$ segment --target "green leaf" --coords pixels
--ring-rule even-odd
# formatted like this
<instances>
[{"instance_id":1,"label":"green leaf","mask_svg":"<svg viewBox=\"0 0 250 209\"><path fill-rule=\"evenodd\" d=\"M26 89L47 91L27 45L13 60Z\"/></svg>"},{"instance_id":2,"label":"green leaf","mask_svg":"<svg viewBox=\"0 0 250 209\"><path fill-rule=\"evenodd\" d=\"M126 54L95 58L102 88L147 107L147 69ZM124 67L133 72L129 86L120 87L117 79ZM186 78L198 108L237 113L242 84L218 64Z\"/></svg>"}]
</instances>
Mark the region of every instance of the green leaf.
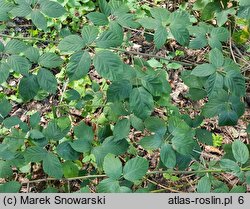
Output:
<instances>
[{"instance_id":1,"label":"green leaf","mask_svg":"<svg viewBox=\"0 0 250 209\"><path fill-rule=\"evenodd\" d=\"M232 189L231 188L230 193L246 193L247 191L246 187L244 186L240 186L234 185Z\"/></svg>"},{"instance_id":2,"label":"green leaf","mask_svg":"<svg viewBox=\"0 0 250 209\"><path fill-rule=\"evenodd\" d=\"M59 156L65 160L77 160L79 158L80 154L81 153L76 152L72 147L70 143L67 141L61 143L57 146L56 150Z\"/></svg>"},{"instance_id":3,"label":"green leaf","mask_svg":"<svg viewBox=\"0 0 250 209\"><path fill-rule=\"evenodd\" d=\"M168 21L172 24L170 24L170 28L171 26L176 27L176 26L180 27L184 27L184 28L190 24L190 20L189 15L186 11L182 10L176 10L175 12L171 13L170 17L170 21Z\"/></svg>"},{"instance_id":4,"label":"green leaf","mask_svg":"<svg viewBox=\"0 0 250 209\"><path fill-rule=\"evenodd\" d=\"M79 169L78 169L77 165L70 161L66 161L62 164L62 168L63 174L65 178L69 178L78 177L79 173Z\"/></svg>"},{"instance_id":5,"label":"green leaf","mask_svg":"<svg viewBox=\"0 0 250 209\"><path fill-rule=\"evenodd\" d=\"M167 9L158 7L153 7L155 8L151 8L150 11L151 14L154 18L160 20L165 26L165 23L169 22L170 13Z\"/></svg>"},{"instance_id":6,"label":"green leaf","mask_svg":"<svg viewBox=\"0 0 250 209\"><path fill-rule=\"evenodd\" d=\"M80 122L78 126L74 127L74 133L77 138L89 141L90 142L92 142L94 137L94 133L92 127L91 127L87 125L83 122Z\"/></svg>"},{"instance_id":7,"label":"green leaf","mask_svg":"<svg viewBox=\"0 0 250 209\"><path fill-rule=\"evenodd\" d=\"M23 52L26 57L32 62L35 63L37 63L40 56L39 51L37 48L31 46L29 47Z\"/></svg>"},{"instance_id":8,"label":"green leaf","mask_svg":"<svg viewBox=\"0 0 250 209\"><path fill-rule=\"evenodd\" d=\"M14 7L10 12L13 16L24 17L28 15L32 12L32 8L30 6L27 2L23 1L23 2Z\"/></svg>"},{"instance_id":9,"label":"green leaf","mask_svg":"<svg viewBox=\"0 0 250 209\"><path fill-rule=\"evenodd\" d=\"M66 69L67 74L69 77L70 81L74 80L78 80L84 78L84 76L86 76L90 68L91 62L91 58L88 52L86 51L80 51L73 54L72 55Z\"/></svg>"},{"instance_id":10,"label":"green leaf","mask_svg":"<svg viewBox=\"0 0 250 209\"><path fill-rule=\"evenodd\" d=\"M31 67L31 63L24 57L23 57L16 55L11 55L7 60L7 64L9 64L9 65L14 71L22 74L23 75L28 76L29 71Z\"/></svg>"},{"instance_id":11,"label":"green leaf","mask_svg":"<svg viewBox=\"0 0 250 209\"><path fill-rule=\"evenodd\" d=\"M206 5L203 10L201 16L202 19L205 20L209 20L213 18L214 17L214 13L217 12L219 12L221 10L221 6L219 2L211 2L207 4Z\"/></svg>"},{"instance_id":12,"label":"green leaf","mask_svg":"<svg viewBox=\"0 0 250 209\"><path fill-rule=\"evenodd\" d=\"M71 125L66 124L67 126L68 127L60 128L56 120L51 120L47 126L44 130L43 132L46 137L51 140L55 140L57 141L61 139L67 134L71 127L69 126Z\"/></svg>"},{"instance_id":13,"label":"green leaf","mask_svg":"<svg viewBox=\"0 0 250 209\"><path fill-rule=\"evenodd\" d=\"M157 117L153 116L155 117L149 117L145 120L144 124L146 129L149 131L157 134L161 137L163 137L165 135L167 128L165 122L161 118Z\"/></svg>"},{"instance_id":14,"label":"green leaf","mask_svg":"<svg viewBox=\"0 0 250 209\"><path fill-rule=\"evenodd\" d=\"M239 0L239 5L242 6L250 6L250 2L247 0Z\"/></svg>"},{"instance_id":15,"label":"green leaf","mask_svg":"<svg viewBox=\"0 0 250 209\"><path fill-rule=\"evenodd\" d=\"M109 102L112 102L121 101L125 99L129 98L129 96L132 91L132 85L129 80L127 80L121 79L123 80L113 81L112 83L109 87L107 91L107 98Z\"/></svg>"},{"instance_id":16,"label":"green leaf","mask_svg":"<svg viewBox=\"0 0 250 209\"><path fill-rule=\"evenodd\" d=\"M94 40L95 41L98 35L99 31L97 27L89 25L85 26L84 26L81 31L82 39L83 39L83 43L85 43L87 45L91 44Z\"/></svg>"},{"instance_id":17,"label":"green leaf","mask_svg":"<svg viewBox=\"0 0 250 209\"><path fill-rule=\"evenodd\" d=\"M110 51L104 50L96 53L96 54L93 61L96 71L103 77L110 80L115 80L119 78L119 76L122 72L122 63L119 56Z\"/></svg>"},{"instance_id":18,"label":"green leaf","mask_svg":"<svg viewBox=\"0 0 250 209\"><path fill-rule=\"evenodd\" d=\"M40 113L39 112L35 112L35 113L31 115L29 120L30 124L31 127L34 128L38 125L41 120Z\"/></svg>"},{"instance_id":19,"label":"green leaf","mask_svg":"<svg viewBox=\"0 0 250 209\"><path fill-rule=\"evenodd\" d=\"M191 75L194 75L200 77L205 77L215 73L216 72L216 68L213 65L205 63L205 64L198 65L198 66L193 69Z\"/></svg>"},{"instance_id":20,"label":"green leaf","mask_svg":"<svg viewBox=\"0 0 250 209\"><path fill-rule=\"evenodd\" d=\"M160 148L160 147L163 142L162 138L157 134L149 136L147 136L142 138L139 143L144 149L149 150L155 150L159 148Z\"/></svg>"},{"instance_id":21,"label":"green leaf","mask_svg":"<svg viewBox=\"0 0 250 209\"><path fill-rule=\"evenodd\" d=\"M151 30L155 29L160 26L161 22L160 24L160 21L149 17L144 17L146 18L143 18L137 21L145 28Z\"/></svg>"},{"instance_id":22,"label":"green leaf","mask_svg":"<svg viewBox=\"0 0 250 209\"><path fill-rule=\"evenodd\" d=\"M0 178L7 178L12 177L13 173L12 169L9 162L0 160Z\"/></svg>"},{"instance_id":23,"label":"green leaf","mask_svg":"<svg viewBox=\"0 0 250 209\"><path fill-rule=\"evenodd\" d=\"M113 134L115 138L115 140L119 140L125 138L127 138L130 131L130 122L129 120L125 118L126 119L122 119L118 121L115 125L113 130Z\"/></svg>"},{"instance_id":24,"label":"green leaf","mask_svg":"<svg viewBox=\"0 0 250 209\"><path fill-rule=\"evenodd\" d=\"M120 187L119 182L117 180L113 180L113 179L108 178L103 180L98 184L97 189L98 193L117 193L119 191Z\"/></svg>"},{"instance_id":25,"label":"green leaf","mask_svg":"<svg viewBox=\"0 0 250 209\"><path fill-rule=\"evenodd\" d=\"M198 181L197 190L198 193L210 193L212 185L211 184L210 179L206 176L203 177L199 179L201 180Z\"/></svg>"},{"instance_id":26,"label":"green leaf","mask_svg":"<svg viewBox=\"0 0 250 209\"><path fill-rule=\"evenodd\" d=\"M237 140L233 142L232 147L232 151L235 159L239 162L243 164L247 162L249 158L249 151L247 147L244 143L239 140Z\"/></svg>"},{"instance_id":27,"label":"green leaf","mask_svg":"<svg viewBox=\"0 0 250 209\"><path fill-rule=\"evenodd\" d=\"M217 27L219 28L213 28L210 34L212 38L215 38L222 42L226 42L228 40L229 36L230 35L228 30L226 28L222 27Z\"/></svg>"},{"instance_id":28,"label":"green leaf","mask_svg":"<svg viewBox=\"0 0 250 209\"><path fill-rule=\"evenodd\" d=\"M93 22L94 25L100 26L104 26L108 24L109 22L109 21L106 15L102 13L98 12L92 12L88 14L87 13L87 18L92 22Z\"/></svg>"},{"instance_id":29,"label":"green leaf","mask_svg":"<svg viewBox=\"0 0 250 209\"><path fill-rule=\"evenodd\" d=\"M78 35L68 35L70 36L66 36L62 41L61 40L58 46L59 50L65 52L75 52L81 50L86 44L82 38Z\"/></svg>"},{"instance_id":30,"label":"green leaf","mask_svg":"<svg viewBox=\"0 0 250 209\"><path fill-rule=\"evenodd\" d=\"M127 161L123 169L124 178L127 180L134 182L135 181L139 180L145 175L148 170L149 165L147 160L141 157L138 156L134 158Z\"/></svg>"},{"instance_id":31,"label":"green leaf","mask_svg":"<svg viewBox=\"0 0 250 209\"><path fill-rule=\"evenodd\" d=\"M3 43L2 42L1 40L0 43L0 52L3 52L5 47Z\"/></svg>"},{"instance_id":32,"label":"green leaf","mask_svg":"<svg viewBox=\"0 0 250 209\"><path fill-rule=\"evenodd\" d=\"M152 95L148 92L142 87L138 87L140 88L134 88L131 93L129 99L129 104L132 112L138 117L142 119L144 119L151 115L152 112L154 108L154 101Z\"/></svg>"},{"instance_id":33,"label":"green leaf","mask_svg":"<svg viewBox=\"0 0 250 209\"><path fill-rule=\"evenodd\" d=\"M105 173L109 178L114 180L118 180L122 174L122 164L119 158L112 154L109 154L105 156L103 164L103 168Z\"/></svg>"},{"instance_id":34,"label":"green leaf","mask_svg":"<svg viewBox=\"0 0 250 209\"><path fill-rule=\"evenodd\" d=\"M9 76L10 71L9 73L9 66L5 63L1 63L0 66L0 84L5 83Z\"/></svg>"},{"instance_id":35,"label":"green leaf","mask_svg":"<svg viewBox=\"0 0 250 209\"><path fill-rule=\"evenodd\" d=\"M21 187L21 184L19 182L15 181L11 181L3 184L0 184L0 193L18 193Z\"/></svg>"},{"instance_id":36,"label":"green leaf","mask_svg":"<svg viewBox=\"0 0 250 209\"><path fill-rule=\"evenodd\" d=\"M175 152L172 147L172 146L168 144L164 144L161 148L160 154L160 158L164 165L168 168L174 168L176 164L176 156Z\"/></svg>"},{"instance_id":37,"label":"green leaf","mask_svg":"<svg viewBox=\"0 0 250 209\"><path fill-rule=\"evenodd\" d=\"M117 19L116 20L121 26L126 27L133 28L137 28L141 25L139 23L134 21L135 17L135 15L133 14L128 13L124 14L119 14Z\"/></svg>"},{"instance_id":38,"label":"green leaf","mask_svg":"<svg viewBox=\"0 0 250 209\"><path fill-rule=\"evenodd\" d=\"M220 41L215 37L211 37L209 38L208 39L208 44L209 44L211 48L219 48L217 49L222 50L222 45Z\"/></svg>"},{"instance_id":39,"label":"green leaf","mask_svg":"<svg viewBox=\"0 0 250 209\"><path fill-rule=\"evenodd\" d=\"M212 133L204 129L196 129L196 134L198 141L207 145L211 145L212 147L213 143Z\"/></svg>"},{"instance_id":40,"label":"green leaf","mask_svg":"<svg viewBox=\"0 0 250 209\"><path fill-rule=\"evenodd\" d=\"M71 147L76 151L80 153L90 152L88 151L90 151L92 147L90 142L86 140L80 139L76 140L72 141L74 142L70 142Z\"/></svg>"},{"instance_id":41,"label":"green leaf","mask_svg":"<svg viewBox=\"0 0 250 209\"><path fill-rule=\"evenodd\" d=\"M101 12L107 16L109 16L111 12L111 9L109 5L106 0L100 0L98 1Z\"/></svg>"},{"instance_id":42,"label":"green leaf","mask_svg":"<svg viewBox=\"0 0 250 209\"><path fill-rule=\"evenodd\" d=\"M238 17L246 19L250 19L250 7L248 6L240 6L237 14Z\"/></svg>"},{"instance_id":43,"label":"green leaf","mask_svg":"<svg viewBox=\"0 0 250 209\"><path fill-rule=\"evenodd\" d=\"M60 66L63 62L63 60L56 54L51 52L47 52L40 56L40 57L38 61L39 64L44 67L49 68L55 68Z\"/></svg>"},{"instance_id":44,"label":"green leaf","mask_svg":"<svg viewBox=\"0 0 250 209\"><path fill-rule=\"evenodd\" d=\"M231 171L235 173L236 173L240 172L240 168L238 164L235 162L229 159L221 159L220 162L220 166L223 170L227 171Z\"/></svg>"},{"instance_id":45,"label":"green leaf","mask_svg":"<svg viewBox=\"0 0 250 209\"><path fill-rule=\"evenodd\" d=\"M143 131L144 129L144 125L142 120L134 115L131 115L130 118L130 120L132 127L136 129L137 130Z\"/></svg>"},{"instance_id":46,"label":"green leaf","mask_svg":"<svg viewBox=\"0 0 250 209\"><path fill-rule=\"evenodd\" d=\"M14 126L17 125L21 124L22 122L18 116L11 116L7 118L3 121L3 125L8 129L9 129Z\"/></svg>"},{"instance_id":47,"label":"green leaf","mask_svg":"<svg viewBox=\"0 0 250 209\"><path fill-rule=\"evenodd\" d=\"M49 176L54 177L59 179L60 178L63 176L62 166L59 160L55 155L51 153L48 153L44 156L43 161L43 168L44 172L48 174Z\"/></svg>"},{"instance_id":48,"label":"green leaf","mask_svg":"<svg viewBox=\"0 0 250 209\"><path fill-rule=\"evenodd\" d=\"M20 82L19 85L19 93L23 99L24 101L28 101L32 99L37 95L39 89L38 80L37 82L37 77L35 75L31 75L28 77L23 77Z\"/></svg>"},{"instance_id":49,"label":"green leaf","mask_svg":"<svg viewBox=\"0 0 250 209\"><path fill-rule=\"evenodd\" d=\"M188 32L187 28L183 27L183 25L171 25L170 28L170 30L173 36L177 42L184 46L188 45L189 43L189 30Z\"/></svg>"},{"instance_id":50,"label":"green leaf","mask_svg":"<svg viewBox=\"0 0 250 209\"><path fill-rule=\"evenodd\" d=\"M237 125L238 120L238 116L236 112L229 109L225 109L227 110L224 110L218 114L219 116L219 126L225 126L232 125L230 126Z\"/></svg>"},{"instance_id":51,"label":"green leaf","mask_svg":"<svg viewBox=\"0 0 250 209\"><path fill-rule=\"evenodd\" d=\"M160 49L165 43L167 39L168 34L166 28L162 26L160 26L156 28L154 35L154 42L156 46L157 49Z\"/></svg>"},{"instance_id":52,"label":"green leaf","mask_svg":"<svg viewBox=\"0 0 250 209\"><path fill-rule=\"evenodd\" d=\"M210 97L214 94L216 94L217 91L222 89L223 87L223 80L224 80L222 75L216 72L216 73L213 74L209 76L206 82L205 87L208 93L209 98Z\"/></svg>"},{"instance_id":53,"label":"green leaf","mask_svg":"<svg viewBox=\"0 0 250 209\"><path fill-rule=\"evenodd\" d=\"M117 31L111 30L106 30L108 31L104 31L97 40L96 43L97 47L102 48L104 48L117 47L121 45L123 41L123 32L119 33Z\"/></svg>"},{"instance_id":54,"label":"green leaf","mask_svg":"<svg viewBox=\"0 0 250 209\"><path fill-rule=\"evenodd\" d=\"M216 49L212 49L209 54L209 59L210 63L212 63L216 68L217 66L217 68L222 66L224 63L224 58L222 53L219 49L215 48Z\"/></svg>"},{"instance_id":55,"label":"green leaf","mask_svg":"<svg viewBox=\"0 0 250 209\"><path fill-rule=\"evenodd\" d=\"M32 139L41 139L45 137L43 133L39 131L34 129L35 130L31 130L29 133L29 137Z\"/></svg>"},{"instance_id":56,"label":"green leaf","mask_svg":"<svg viewBox=\"0 0 250 209\"><path fill-rule=\"evenodd\" d=\"M195 142L192 137L193 137L192 134L188 134L184 135L178 134L172 138L172 143L173 149L177 151L179 153L183 155L188 155L192 154L193 150L195 146ZM183 146L184 145L186 146Z\"/></svg>"},{"instance_id":57,"label":"green leaf","mask_svg":"<svg viewBox=\"0 0 250 209\"><path fill-rule=\"evenodd\" d=\"M50 17L55 18L59 17L65 14L66 11L63 6L60 6L62 5L54 1L44 0L40 3L41 5L41 11L46 15Z\"/></svg>"},{"instance_id":58,"label":"green leaf","mask_svg":"<svg viewBox=\"0 0 250 209\"><path fill-rule=\"evenodd\" d=\"M48 70L47 69L41 68L38 72L37 76L37 80L39 84L40 87L44 90L48 92L53 94L56 93L57 87L57 81L54 75Z\"/></svg>"},{"instance_id":59,"label":"green leaf","mask_svg":"<svg viewBox=\"0 0 250 209\"><path fill-rule=\"evenodd\" d=\"M39 29L46 31L47 29L47 21L43 14L38 10L33 10L31 13L31 19L35 26Z\"/></svg>"},{"instance_id":60,"label":"green leaf","mask_svg":"<svg viewBox=\"0 0 250 209\"><path fill-rule=\"evenodd\" d=\"M249 186L250 184L250 171L246 171L248 172L245 172L246 182Z\"/></svg>"},{"instance_id":61,"label":"green leaf","mask_svg":"<svg viewBox=\"0 0 250 209\"><path fill-rule=\"evenodd\" d=\"M4 98L0 100L0 122L2 117L3 118L7 116L10 112L12 110L12 106L7 99Z\"/></svg>"},{"instance_id":62,"label":"green leaf","mask_svg":"<svg viewBox=\"0 0 250 209\"><path fill-rule=\"evenodd\" d=\"M26 43L22 41L14 39L13 39L8 42L7 43L5 47L5 53L12 54L19 54L26 50L28 47Z\"/></svg>"},{"instance_id":63,"label":"green leaf","mask_svg":"<svg viewBox=\"0 0 250 209\"><path fill-rule=\"evenodd\" d=\"M208 44L206 37L202 35L199 36L191 40L189 44L189 47L193 49L200 49L204 47Z\"/></svg>"},{"instance_id":64,"label":"green leaf","mask_svg":"<svg viewBox=\"0 0 250 209\"><path fill-rule=\"evenodd\" d=\"M42 161L47 154L47 152L41 147L35 146L31 146L33 147L29 147L25 150L24 155L24 157L27 163L28 162L38 162Z\"/></svg>"}]
</instances>

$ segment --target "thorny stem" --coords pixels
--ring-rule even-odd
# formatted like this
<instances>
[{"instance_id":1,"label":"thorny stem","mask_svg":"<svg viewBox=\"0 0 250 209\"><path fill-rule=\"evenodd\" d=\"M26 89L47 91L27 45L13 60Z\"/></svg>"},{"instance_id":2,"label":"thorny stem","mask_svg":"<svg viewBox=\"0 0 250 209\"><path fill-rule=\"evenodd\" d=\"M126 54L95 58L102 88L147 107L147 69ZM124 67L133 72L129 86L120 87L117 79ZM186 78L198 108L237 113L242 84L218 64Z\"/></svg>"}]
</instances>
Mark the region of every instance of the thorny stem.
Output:
<instances>
[{"instance_id":1,"label":"thorny stem","mask_svg":"<svg viewBox=\"0 0 250 209\"><path fill-rule=\"evenodd\" d=\"M41 38L29 37L25 37L13 36L5 34L0 33L0 37L6 37L12 39L26 40L35 41L47 42L52 43L58 43L58 41L46 40L45 40Z\"/></svg>"},{"instance_id":2,"label":"thorny stem","mask_svg":"<svg viewBox=\"0 0 250 209\"><path fill-rule=\"evenodd\" d=\"M220 173L225 172L225 170L219 169L207 169L207 170L189 171L151 171L146 173L146 175L161 174L165 173L182 174L207 173ZM46 178L42 179L32 180L26 182L22 182L22 184L38 183L39 182L46 181L63 180L65 181L80 180L92 178L100 178L107 177L106 175L102 174L100 175L88 175L79 177L65 178L60 179L54 178ZM248 167L244 168L242 168L241 171L250 171L250 168Z\"/></svg>"},{"instance_id":3,"label":"thorny stem","mask_svg":"<svg viewBox=\"0 0 250 209\"><path fill-rule=\"evenodd\" d=\"M158 59L161 59L176 63L187 66L192 66L196 64L191 64L186 62L178 61L170 59L169 59L165 57L160 56L151 54L138 52L134 51L128 51L123 49L117 48L111 48L114 50L119 51L130 54L138 55L146 57L150 57Z\"/></svg>"}]
</instances>

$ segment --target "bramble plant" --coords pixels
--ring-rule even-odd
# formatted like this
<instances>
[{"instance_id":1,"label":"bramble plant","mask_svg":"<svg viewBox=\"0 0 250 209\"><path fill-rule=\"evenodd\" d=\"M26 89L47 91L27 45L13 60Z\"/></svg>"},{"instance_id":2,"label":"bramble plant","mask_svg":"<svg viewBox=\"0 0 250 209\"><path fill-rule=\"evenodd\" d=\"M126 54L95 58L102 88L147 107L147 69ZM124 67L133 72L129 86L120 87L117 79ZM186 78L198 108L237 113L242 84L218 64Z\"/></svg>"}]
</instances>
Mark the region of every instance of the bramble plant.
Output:
<instances>
[{"instance_id":1,"label":"bramble plant","mask_svg":"<svg viewBox=\"0 0 250 209\"><path fill-rule=\"evenodd\" d=\"M70 181L78 180L80 192L111 192L141 192L180 191L174 187L157 191L159 184L150 178L159 175L172 183L180 181L183 175L193 174L197 179L195 192L246 192L250 181L250 169L249 146L238 139L222 147L223 157L210 159L202 154L205 146L221 146L223 138L204 128L204 121L216 117L219 126L235 126L246 111L243 98L246 94L246 84L241 62L238 63L232 51L232 43L241 44L249 41L250 7L250 0L215 0L209 1L197 0L191 5L186 2L167 8L162 7L160 1L140 7L139 2L128 0L95 0L0 0L0 178L4 179L0 185L0 192L18 192L26 186L28 193L32 184L47 182L43 192L71 192ZM192 102L202 101L206 103L197 111L195 118L185 114L173 102L171 98L172 89L169 69L181 69L181 78L189 90L185 98ZM205 59L202 63L183 59L186 50L203 50ZM138 34L147 44L156 47L148 53L133 50ZM227 172L238 178L238 183L233 187L229 185L219 176ZM166 46L172 45L181 47L166 56L156 55L156 51L167 52ZM157 159L156 165L152 165L150 157L153 153ZM52 183L61 179L62 185L58 188ZM27 179L27 182L17 181L16 175ZM34 167L40 168L40 173L35 175ZM249 63L249 58L244 58L244 62ZM245 132L250 133L248 125ZM140 133L140 137L135 137L136 133Z\"/></svg>"}]
</instances>

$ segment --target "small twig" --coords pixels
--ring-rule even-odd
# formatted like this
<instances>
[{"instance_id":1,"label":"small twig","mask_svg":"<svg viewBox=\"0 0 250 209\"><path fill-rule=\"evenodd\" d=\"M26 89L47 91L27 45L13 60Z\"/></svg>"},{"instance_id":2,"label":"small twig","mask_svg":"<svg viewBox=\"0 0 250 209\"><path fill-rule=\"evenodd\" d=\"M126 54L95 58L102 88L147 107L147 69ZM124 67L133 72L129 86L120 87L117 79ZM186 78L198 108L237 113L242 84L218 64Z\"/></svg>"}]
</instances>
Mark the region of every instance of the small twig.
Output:
<instances>
[{"instance_id":1,"label":"small twig","mask_svg":"<svg viewBox=\"0 0 250 209\"><path fill-rule=\"evenodd\" d=\"M232 48L232 44L231 31L231 23L230 25L230 29L229 27L230 35L229 42L229 46L231 54L232 57L235 63L237 63L237 61L236 61L234 53Z\"/></svg>"}]
</instances>

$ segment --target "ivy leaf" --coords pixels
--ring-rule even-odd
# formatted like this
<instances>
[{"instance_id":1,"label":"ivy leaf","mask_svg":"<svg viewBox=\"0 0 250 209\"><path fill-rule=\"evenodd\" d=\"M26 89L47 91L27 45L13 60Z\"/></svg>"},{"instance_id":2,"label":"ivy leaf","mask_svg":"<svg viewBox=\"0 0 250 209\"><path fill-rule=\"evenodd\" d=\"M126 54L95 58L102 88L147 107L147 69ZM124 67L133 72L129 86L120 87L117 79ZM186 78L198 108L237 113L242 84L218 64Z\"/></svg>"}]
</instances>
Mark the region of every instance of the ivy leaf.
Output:
<instances>
[{"instance_id":1,"label":"ivy leaf","mask_svg":"<svg viewBox=\"0 0 250 209\"><path fill-rule=\"evenodd\" d=\"M62 5L56 2L47 0L42 0L40 4L41 4L41 11L46 15L50 17L55 18L62 16L66 11L63 6L60 6Z\"/></svg>"},{"instance_id":2,"label":"ivy leaf","mask_svg":"<svg viewBox=\"0 0 250 209\"><path fill-rule=\"evenodd\" d=\"M59 160L55 155L51 153L48 153L44 156L43 161L43 166L44 172L48 174L49 176L54 177L59 179L60 178L63 176L62 166Z\"/></svg>"},{"instance_id":3,"label":"ivy leaf","mask_svg":"<svg viewBox=\"0 0 250 209\"><path fill-rule=\"evenodd\" d=\"M216 68L213 65L205 63L205 64L198 65L198 66L193 69L191 75L194 75L200 77L205 77L215 73L216 72Z\"/></svg>"},{"instance_id":4,"label":"ivy leaf","mask_svg":"<svg viewBox=\"0 0 250 209\"><path fill-rule=\"evenodd\" d=\"M121 101L125 99L129 98L129 96L132 91L132 85L129 80L122 79L122 80L117 81L113 81L111 85L109 87L107 91L107 97L108 101L112 102Z\"/></svg>"},{"instance_id":5,"label":"ivy leaf","mask_svg":"<svg viewBox=\"0 0 250 209\"><path fill-rule=\"evenodd\" d=\"M81 31L82 39L83 39L83 43L87 44L88 45L92 43L97 38L99 31L97 27L88 25L86 26L84 26Z\"/></svg>"},{"instance_id":6,"label":"ivy leaf","mask_svg":"<svg viewBox=\"0 0 250 209\"><path fill-rule=\"evenodd\" d=\"M37 76L37 80L39 84L40 87L44 90L48 92L53 94L56 93L57 87L57 81L54 75L48 70L47 69L41 68L38 72Z\"/></svg>"},{"instance_id":7,"label":"ivy leaf","mask_svg":"<svg viewBox=\"0 0 250 209\"><path fill-rule=\"evenodd\" d=\"M47 30L47 21L43 14L38 10L33 10L31 13L31 19L35 26L39 29L41 29L45 31Z\"/></svg>"},{"instance_id":8,"label":"ivy leaf","mask_svg":"<svg viewBox=\"0 0 250 209\"><path fill-rule=\"evenodd\" d=\"M165 43L167 39L168 34L165 27L161 26L160 26L156 28L154 35L154 41L157 49L160 49Z\"/></svg>"},{"instance_id":9,"label":"ivy leaf","mask_svg":"<svg viewBox=\"0 0 250 209\"><path fill-rule=\"evenodd\" d=\"M160 156L161 160L166 167L169 168L174 168L176 164L176 155L171 145L167 144L165 144L161 147Z\"/></svg>"},{"instance_id":10,"label":"ivy leaf","mask_svg":"<svg viewBox=\"0 0 250 209\"><path fill-rule=\"evenodd\" d=\"M49 68L55 68L60 66L63 62L63 60L56 54L51 52L47 52L40 56L40 57L38 61L39 64L44 67Z\"/></svg>"},{"instance_id":11,"label":"ivy leaf","mask_svg":"<svg viewBox=\"0 0 250 209\"><path fill-rule=\"evenodd\" d=\"M202 177L198 182L197 189L198 194L199 193L210 193L212 186L210 180L207 176Z\"/></svg>"},{"instance_id":12,"label":"ivy leaf","mask_svg":"<svg viewBox=\"0 0 250 209\"><path fill-rule=\"evenodd\" d=\"M29 70L31 67L31 63L24 57L22 57L18 55L11 55L7 60L7 64L9 64L9 65L14 71L22 74L23 75L28 76Z\"/></svg>"},{"instance_id":13,"label":"ivy leaf","mask_svg":"<svg viewBox=\"0 0 250 209\"><path fill-rule=\"evenodd\" d=\"M154 107L154 103L152 95L148 92L142 87L138 87L140 88L134 88L131 93L130 95L129 102L131 110L136 116L142 119L144 119L148 117L152 112Z\"/></svg>"},{"instance_id":14,"label":"ivy leaf","mask_svg":"<svg viewBox=\"0 0 250 209\"><path fill-rule=\"evenodd\" d=\"M119 78L119 74L123 73L122 72L122 63L119 56L110 51L104 50L96 53L96 54L93 61L95 67L98 73L103 77L110 80L115 80Z\"/></svg>"},{"instance_id":15,"label":"ivy leaf","mask_svg":"<svg viewBox=\"0 0 250 209\"><path fill-rule=\"evenodd\" d=\"M89 70L91 63L91 58L88 52L86 51L80 51L75 53L70 57L70 58L69 62L67 66L66 71L70 81L74 80L78 80L84 78L84 76L86 76Z\"/></svg>"},{"instance_id":16,"label":"ivy leaf","mask_svg":"<svg viewBox=\"0 0 250 209\"><path fill-rule=\"evenodd\" d=\"M19 84L19 93L23 99L24 101L28 101L34 98L38 92L39 88L39 83L38 85L37 77L34 75L30 75L30 76L22 78Z\"/></svg>"},{"instance_id":17,"label":"ivy leaf","mask_svg":"<svg viewBox=\"0 0 250 209\"><path fill-rule=\"evenodd\" d=\"M103 164L103 168L105 173L109 178L114 180L118 180L122 174L122 164L119 158L112 154L109 154L105 156Z\"/></svg>"},{"instance_id":18,"label":"ivy leaf","mask_svg":"<svg viewBox=\"0 0 250 209\"><path fill-rule=\"evenodd\" d=\"M138 156L134 158L127 161L123 169L124 179L125 177L125 179L133 182L141 179L146 173L148 169L149 165L147 160L141 157Z\"/></svg>"},{"instance_id":19,"label":"ivy leaf","mask_svg":"<svg viewBox=\"0 0 250 209\"><path fill-rule=\"evenodd\" d=\"M222 66L224 63L224 58L222 53L219 49L215 48L216 49L212 49L209 54L209 59L210 63L212 63L216 68L217 66L217 68Z\"/></svg>"},{"instance_id":20,"label":"ivy leaf","mask_svg":"<svg viewBox=\"0 0 250 209\"><path fill-rule=\"evenodd\" d=\"M239 162L243 164L247 162L249 158L249 152L248 148L244 143L239 140L237 140L233 142L232 146L232 150L234 158Z\"/></svg>"},{"instance_id":21,"label":"ivy leaf","mask_svg":"<svg viewBox=\"0 0 250 209\"><path fill-rule=\"evenodd\" d=\"M107 16L105 14L98 12L92 12L88 14L87 13L87 18L91 20L90 21L94 23L94 25L100 26L104 26L108 24L109 22Z\"/></svg>"},{"instance_id":22,"label":"ivy leaf","mask_svg":"<svg viewBox=\"0 0 250 209\"><path fill-rule=\"evenodd\" d=\"M58 46L59 50L63 51L64 52L75 52L81 50L85 45L84 41L83 40L80 36L76 35L71 35L67 36L60 42Z\"/></svg>"}]
</instances>

